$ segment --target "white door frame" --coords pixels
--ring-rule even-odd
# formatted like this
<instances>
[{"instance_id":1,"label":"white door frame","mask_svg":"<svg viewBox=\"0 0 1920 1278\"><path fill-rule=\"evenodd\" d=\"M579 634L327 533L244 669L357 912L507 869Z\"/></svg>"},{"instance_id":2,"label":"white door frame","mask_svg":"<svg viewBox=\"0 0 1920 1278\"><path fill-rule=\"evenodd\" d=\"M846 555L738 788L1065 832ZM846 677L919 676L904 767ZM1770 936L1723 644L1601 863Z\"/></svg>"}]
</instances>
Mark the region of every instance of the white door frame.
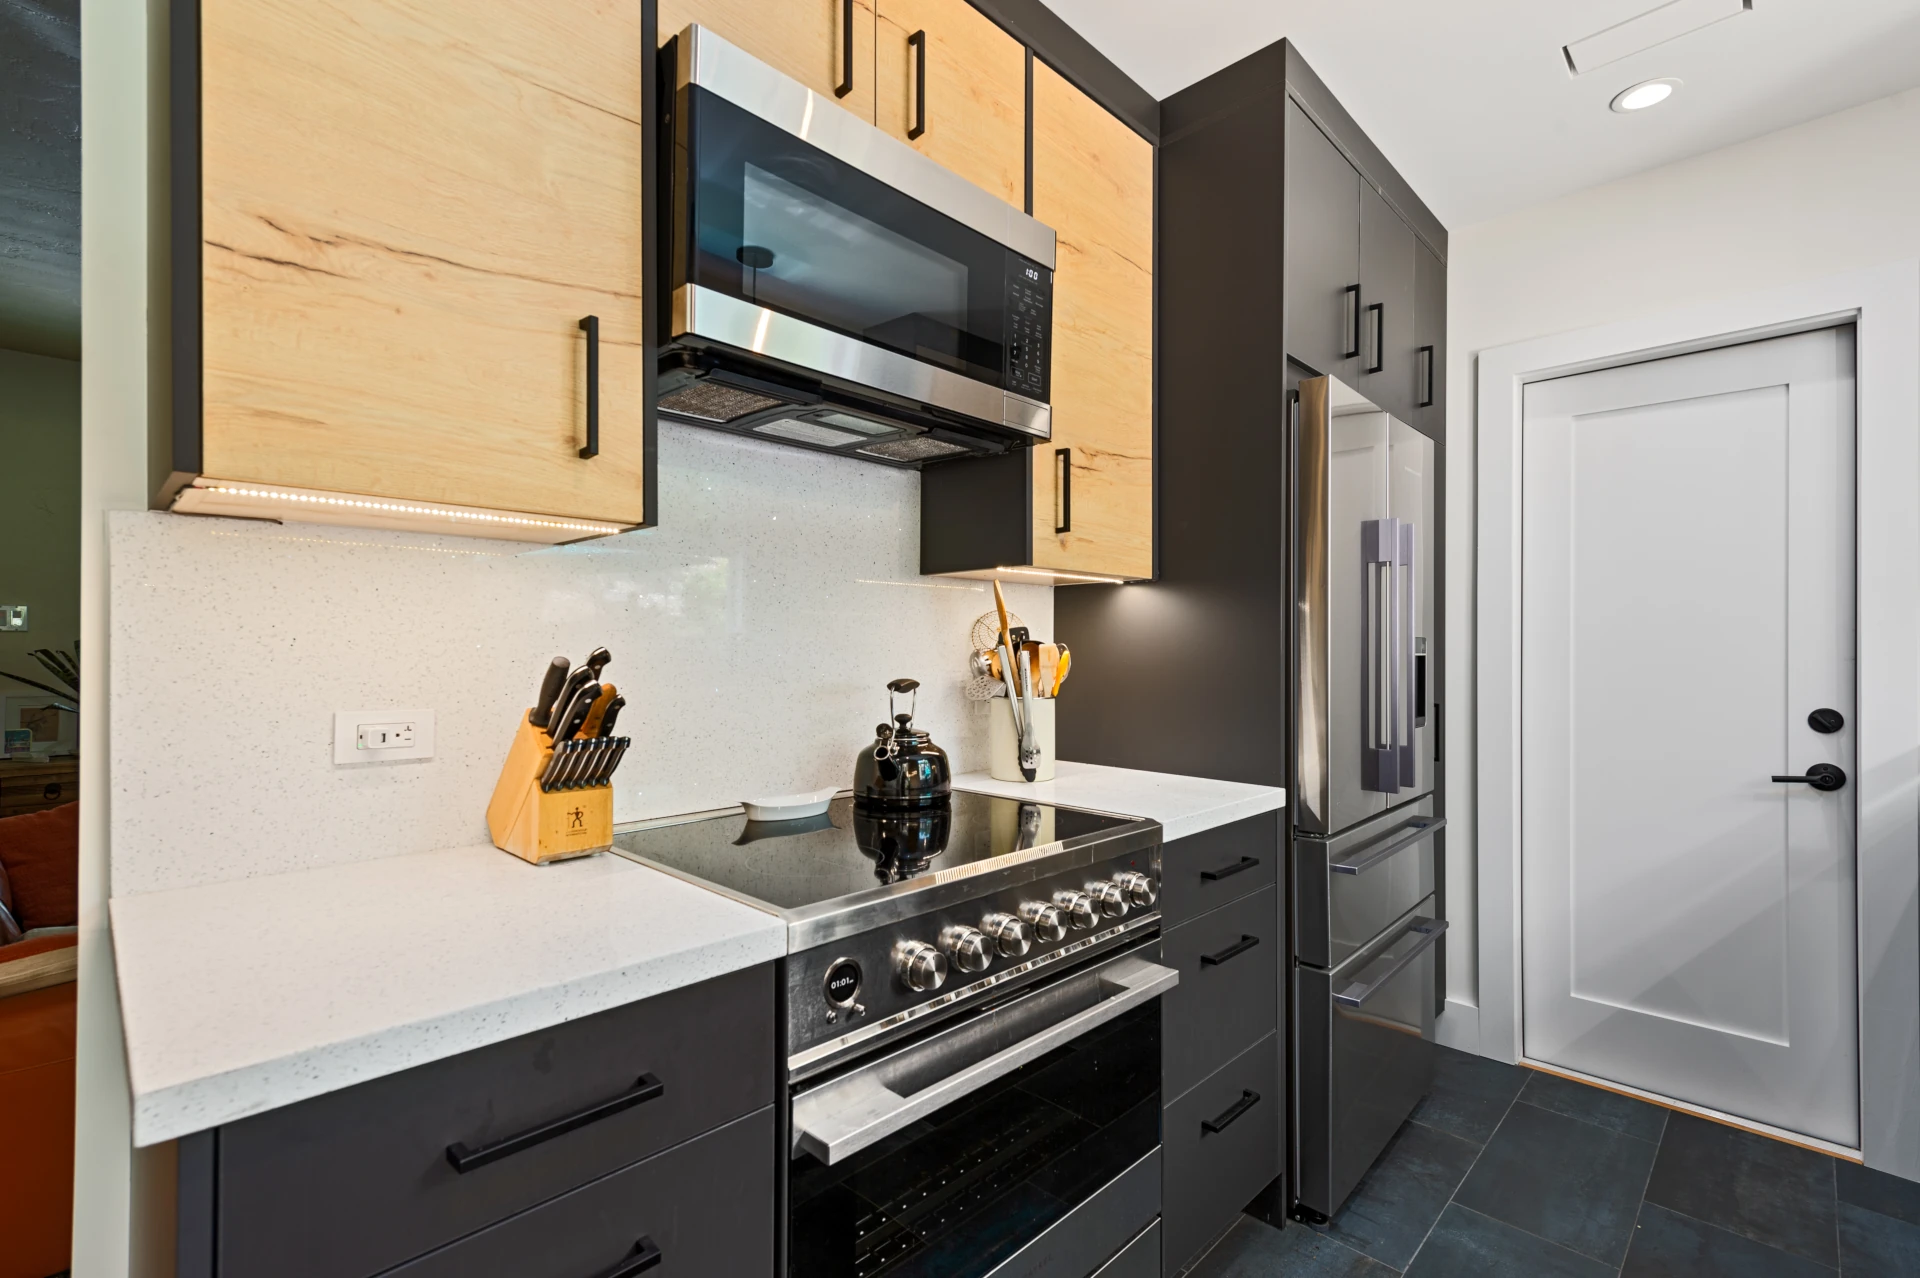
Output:
<instances>
[{"instance_id":1,"label":"white door frame","mask_svg":"<svg viewBox=\"0 0 1920 1278\"><path fill-rule=\"evenodd\" d=\"M1521 456L1522 387L1528 382L1850 322L1857 326L1858 836L1858 919L1861 1131L1866 1165L1920 1180L1920 262L1909 261L1782 287L1657 316L1511 344L1479 353L1477 374L1475 707L1478 898L1478 1051L1513 1063L1521 1059L1520 778Z\"/></svg>"}]
</instances>

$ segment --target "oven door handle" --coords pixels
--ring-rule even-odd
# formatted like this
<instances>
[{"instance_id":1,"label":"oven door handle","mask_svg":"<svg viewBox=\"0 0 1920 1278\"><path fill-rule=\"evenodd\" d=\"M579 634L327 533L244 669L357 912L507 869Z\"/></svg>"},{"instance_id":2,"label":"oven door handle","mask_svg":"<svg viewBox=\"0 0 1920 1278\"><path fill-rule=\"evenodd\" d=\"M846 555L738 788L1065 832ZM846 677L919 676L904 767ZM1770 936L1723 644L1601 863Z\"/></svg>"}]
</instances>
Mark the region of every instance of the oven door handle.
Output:
<instances>
[{"instance_id":1,"label":"oven door handle","mask_svg":"<svg viewBox=\"0 0 1920 1278\"><path fill-rule=\"evenodd\" d=\"M884 1058L796 1097L792 1104L793 1147L832 1166L1143 1003L1160 996L1178 983L1178 972L1129 954L1067 981L1097 978L1103 996L1096 1002L992 1054L918 1086L904 1096L889 1083L911 1078L918 1082L928 1066L936 1064L943 1043L940 1036ZM992 1022L1019 1013L1019 1000L960 1026L973 1042L993 1032Z\"/></svg>"}]
</instances>

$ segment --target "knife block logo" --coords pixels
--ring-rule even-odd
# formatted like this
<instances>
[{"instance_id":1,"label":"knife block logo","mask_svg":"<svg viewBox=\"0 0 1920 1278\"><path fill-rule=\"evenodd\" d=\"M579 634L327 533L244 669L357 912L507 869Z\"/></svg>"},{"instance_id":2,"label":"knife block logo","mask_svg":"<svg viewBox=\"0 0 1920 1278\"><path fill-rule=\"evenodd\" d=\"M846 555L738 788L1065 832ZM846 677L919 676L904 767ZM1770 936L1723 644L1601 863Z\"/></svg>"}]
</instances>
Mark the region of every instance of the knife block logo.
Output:
<instances>
[{"instance_id":1,"label":"knife block logo","mask_svg":"<svg viewBox=\"0 0 1920 1278\"><path fill-rule=\"evenodd\" d=\"M585 830L585 816L584 807L577 806L568 811L568 832Z\"/></svg>"}]
</instances>

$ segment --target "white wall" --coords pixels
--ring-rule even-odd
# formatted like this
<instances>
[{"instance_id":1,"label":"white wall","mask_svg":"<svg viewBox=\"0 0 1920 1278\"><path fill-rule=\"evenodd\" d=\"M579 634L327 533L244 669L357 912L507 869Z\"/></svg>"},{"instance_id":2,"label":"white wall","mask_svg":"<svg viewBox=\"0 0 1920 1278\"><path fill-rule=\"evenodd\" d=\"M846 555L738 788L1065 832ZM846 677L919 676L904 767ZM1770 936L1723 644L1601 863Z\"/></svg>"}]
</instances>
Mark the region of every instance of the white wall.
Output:
<instances>
[{"instance_id":1,"label":"white wall","mask_svg":"<svg viewBox=\"0 0 1920 1278\"><path fill-rule=\"evenodd\" d=\"M1449 513L1448 615L1453 645L1446 699L1456 708L1448 727L1449 773L1449 1000L1476 1004L1473 843L1473 488L1475 361L1481 351L1516 341L1679 309L1695 303L1920 255L1920 90L1914 90L1698 157L1451 232L1449 262Z\"/></svg>"},{"instance_id":2,"label":"white wall","mask_svg":"<svg viewBox=\"0 0 1920 1278\"><path fill-rule=\"evenodd\" d=\"M970 624L994 605L989 583L918 576L918 474L665 422L659 440L660 527L578 545L532 550L515 543L141 512L111 519L113 896L488 841L483 813L509 744L550 658L607 646L615 656L605 674L628 698L618 728L636 741L615 779L616 822L706 810L750 799L851 783L854 757L888 713L888 679L918 678L918 720L963 770L986 767L986 704L963 699ZM333 711L411 707L436 711L436 757L411 763L334 765ZM1010 584L1008 603L1039 636L1052 633L1052 588Z\"/></svg>"},{"instance_id":3,"label":"white wall","mask_svg":"<svg viewBox=\"0 0 1920 1278\"><path fill-rule=\"evenodd\" d=\"M0 603L29 605L29 631L0 633L0 668L46 683L55 682L27 652L40 647L71 651L79 627L80 369L77 361L0 349ZM0 694L29 694L34 689L0 681Z\"/></svg>"}]
</instances>

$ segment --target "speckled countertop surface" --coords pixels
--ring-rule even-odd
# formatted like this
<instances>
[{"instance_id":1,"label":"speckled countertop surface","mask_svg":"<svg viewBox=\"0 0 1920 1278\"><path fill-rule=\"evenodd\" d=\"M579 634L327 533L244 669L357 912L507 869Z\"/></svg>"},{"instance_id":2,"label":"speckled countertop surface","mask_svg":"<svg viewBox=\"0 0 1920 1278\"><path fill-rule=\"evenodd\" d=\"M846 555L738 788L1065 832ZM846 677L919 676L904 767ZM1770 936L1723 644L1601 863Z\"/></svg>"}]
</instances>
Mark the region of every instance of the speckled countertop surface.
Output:
<instances>
[{"instance_id":1,"label":"speckled countertop surface","mask_svg":"<svg viewBox=\"0 0 1920 1278\"><path fill-rule=\"evenodd\" d=\"M1164 828L1164 841L1169 842L1286 806L1286 791L1278 788L1064 761L1057 762L1054 781L1030 783L997 781L984 771L962 774L953 780L957 789L1017 799L1023 799L1157 820Z\"/></svg>"},{"instance_id":2,"label":"speckled countertop surface","mask_svg":"<svg viewBox=\"0 0 1920 1278\"><path fill-rule=\"evenodd\" d=\"M133 1100L134 1144L157 1143L777 958L785 953L786 930L778 918L610 854L536 868L487 845L449 849L120 898L111 902L112 931Z\"/></svg>"}]
</instances>

